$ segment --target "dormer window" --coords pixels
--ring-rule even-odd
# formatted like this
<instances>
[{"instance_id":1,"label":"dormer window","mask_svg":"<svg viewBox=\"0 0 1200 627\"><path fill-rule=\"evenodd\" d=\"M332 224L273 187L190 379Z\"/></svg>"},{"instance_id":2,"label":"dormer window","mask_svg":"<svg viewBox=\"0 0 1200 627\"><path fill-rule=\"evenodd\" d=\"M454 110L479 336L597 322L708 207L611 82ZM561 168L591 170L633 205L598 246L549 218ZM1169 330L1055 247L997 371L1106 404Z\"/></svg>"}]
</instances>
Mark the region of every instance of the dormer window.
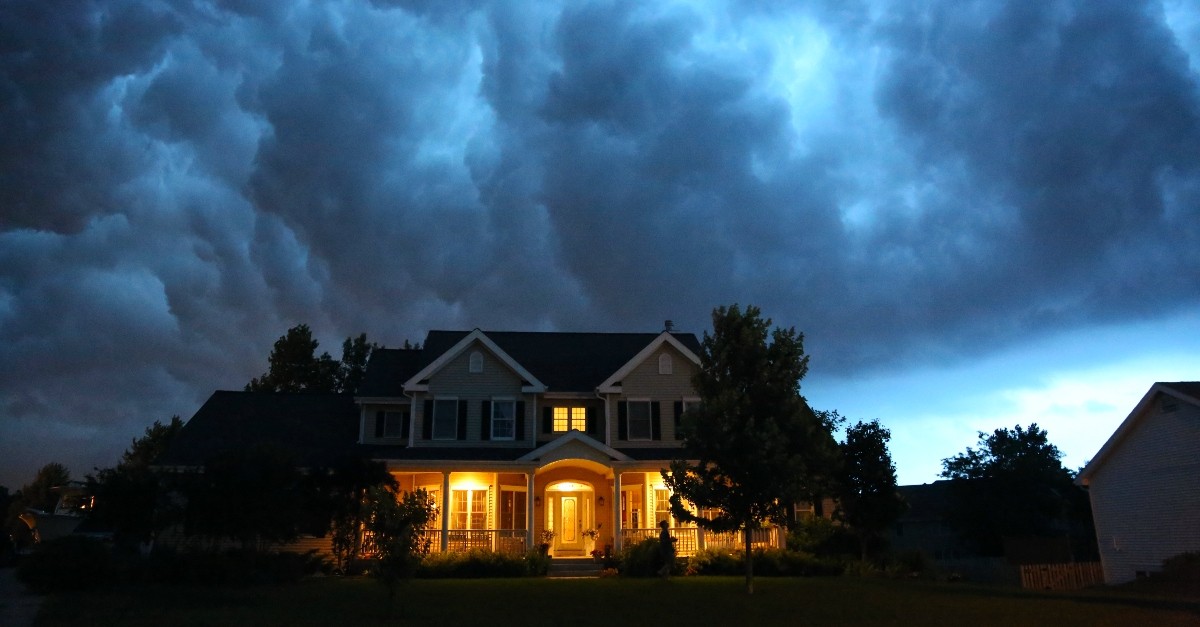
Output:
<instances>
[{"instance_id":1,"label":"dormer window","mask_svg":"<svg viewBox=\"0 0 1200 627\"><path fill-rule=\"evenodd\" d=\"M483 356L481 352L475 351L469 356L469 373L483 373Z\"/></svg>"},{"instance_id":2,"label":"dormer window","mask_svg":"<svg viewBox=\"0 0 1200 627\"><path fill-rule=\"evenodd\" d=\"M673 374L673 361L671 355L668 353L662 353L658 359L658 373L661 375L669 375Z\"/></svg>"}]
</instances>

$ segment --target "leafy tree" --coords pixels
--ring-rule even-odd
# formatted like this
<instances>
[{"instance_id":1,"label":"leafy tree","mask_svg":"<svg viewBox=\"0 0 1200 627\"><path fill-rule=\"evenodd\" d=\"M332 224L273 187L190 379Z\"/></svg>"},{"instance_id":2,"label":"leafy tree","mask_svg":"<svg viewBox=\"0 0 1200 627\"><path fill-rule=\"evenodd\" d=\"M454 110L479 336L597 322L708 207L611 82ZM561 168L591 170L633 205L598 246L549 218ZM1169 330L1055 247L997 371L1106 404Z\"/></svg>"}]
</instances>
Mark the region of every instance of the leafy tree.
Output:
<instances>
[{"instance_id":1,"label":"leafy tree","mask_svg":"<svg viewBox=\"0 0 1200 627\"><path fill-rule=\"evenodd\" d=\"M18 519L29 508L45 511L53 511L60 495L53 489L66 484L70 481L70 471L63 465L53 461L41 467L32 481L24 486L12 496L5 514L4 527L8 530L17 546L22 547L32 545L35 539L29 527Z\"/></svg>"},{"instance_id":2,"label":"leafy tree","mask_svg":"<svg viewBox=\"0 0 1200 627\"><path fill-rule=\"evenodd\" d=\"M421 489L398 496L393 486L380 486L371 487L368 491L369 514L367 528L371 533L377 553L378 563L372 574L388 588L388 610L390 614L395 606L396 589L399 583L413 577L427 549L422 543L421 532L433 518L436 510L433 501L426 491Z\"/></svg>"},{"instance_id":3,"label":"leafy tree","mask_svg":"<svg viewBox=\"0 0 1200 627\"><path fill-rule=\"evenodd\" d=\"M184 534L205 538L214 543L226 538L239 542L244 550L259 550L269 545L293 541L298 534L297 529L304 506L311 497L308 486L291 458L282 452L267 446L247 449L235 449L216 456L205 465L204 472L187 476L181 488L186 499Z\"/></svg>"},{"instance_id":4,"label":"leafy tree","mask_svg":"<svg viewBox=\"0 0 1200 627\"><path fill-rule=\"evenodd\" d=\"M1048 440L1047 432L1034 423L1027 430L1018 425L1011 430L1002 427L989 434L979 432L978 448L967 448L965 452L943 460L942 478L951 479L949 522L984 554L1003 555L1003 538L1007 536L1036 536L1063 535L1069 527L1069 516L1090 516L1090 508L1086 508L1086 494L1073 484L1073 473L1061 464L1062 452Z\"/></svg>"},{"instance_id":5,"label":"leafy tree","mask_svg":"<svg viewBox=\"0 0 1200 627\"><path fill-rule=\"evenodd\" d=\"M348 338L343 342L343 351L342 360L339 366L338 385L339 391L352 394L356 392L364 377L367 364L373 351L381 347L377 344L368 342L366 334L362 332L358 337Z\"/></svg>"},{"instance_id":6,"label":"leafy tree","mask_svg":"<svg viewBox=\"0 0 1200 627\"><path fill-rule=\"evenodd\" d=\"M383 463L351 457L339 461L329 471L313 473L320 477L317 489L329 521L332 552L338 569L345 572L349 564L358 558L364 540L363 531L373 509L369 500L371 488L382 487L393 492L397 489L394 479Z\"/></svg>"},{"instance_id":7,"label":"leafy tree","mask_svg":"<svg viewBox=\"0 0 1200 627\"><path fill-rule=\"evenodd\" d=\"M269 357L269 370L260 377L252 379L246 386L246 391L267 392L337 392L340 366L326 351L317 357L316 350L319 344L306 324L300 324L288 330L287 334L277 340Z\"/></svg>"},{"instance_id":8,"label":"leafy tree","mask_svg":"<svg viewBox=\"0 0 1200 627\"><path fill-rule=\"evenodd\" d=\"M115 542L119 545L132 547L150 539L155 531L167 522L160 516L156 519L156 512L166 511L161 507L165 493L159 477L151 468L152 463L167 450L184 423L179 416L173 416L167 425L157 421L145 429L143 437L134 439L115 468L98 469L95 475L87 476L88 492L95 497L95 507L91 516L99 525L113 529Z\"/></svg>"},{"instance_id":9,"label":"leafy tree","mask_svg":"<svg viewBox=\"0 0 1200 627\"><path fill-rule=\"evenodd\" d=\"M750 555L752 532L769 519L784 520L788 503L809 498L826 490L837 449L828 424L810 408L798 389L809 363L803 348L803 335L792 329L770 328L771 319L762 319L758 308L748 305L743 313L736 305L713 310L713 335L705 333L701 354L701 368L692 381L701 401L699 407L688 411L681 421L683 443L682 458L673 461L662 477L671 491L671 511L678 518L714 531L743 530L746 554ZM746 559L746 590L753 594L753 559ZM700 509L694 514L688 504Z\"/></svg>"},{"instance_id":10,"label":"leafy tree","mask_svg":"<svg viewBox=\"0 0 1200 627\"><path fill-rule=\"evenodd\" d=\"M838 516L851 530L859 541L861 559L866 562L869 544L878 538L907 508L897 489L896 471L887 447L891 434L875 420L870 422L859 422L847 429L844 443L840 445L842 460L837 490Z\"/></svg>"}]
</instances>

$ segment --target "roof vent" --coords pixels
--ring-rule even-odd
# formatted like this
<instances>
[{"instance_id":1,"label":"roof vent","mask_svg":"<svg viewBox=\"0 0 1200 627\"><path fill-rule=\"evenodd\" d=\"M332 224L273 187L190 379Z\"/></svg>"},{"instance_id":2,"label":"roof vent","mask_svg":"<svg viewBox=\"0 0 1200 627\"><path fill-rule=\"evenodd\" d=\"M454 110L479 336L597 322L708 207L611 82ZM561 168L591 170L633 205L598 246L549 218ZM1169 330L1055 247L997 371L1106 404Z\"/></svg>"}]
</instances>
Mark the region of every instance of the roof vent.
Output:
<instances>
[{"instance_id":1,"label":"roof vent","mask_svg":"<svg viewBox=\"0 0 1200 627\"><path fill-rule=\"evenodd\" d=\"M674 324L672 320L664 320L664 332L670 333L674 331Z\"/></svg>"}]
</instances>

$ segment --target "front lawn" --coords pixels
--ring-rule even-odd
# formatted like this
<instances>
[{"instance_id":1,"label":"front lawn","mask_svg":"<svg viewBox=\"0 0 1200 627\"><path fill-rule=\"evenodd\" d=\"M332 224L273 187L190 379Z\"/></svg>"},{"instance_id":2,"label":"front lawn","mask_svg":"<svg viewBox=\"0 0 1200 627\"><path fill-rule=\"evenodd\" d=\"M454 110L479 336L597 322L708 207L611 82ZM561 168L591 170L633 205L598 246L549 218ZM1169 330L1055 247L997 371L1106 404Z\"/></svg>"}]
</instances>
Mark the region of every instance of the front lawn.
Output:
<instances>
[{"instance_id":1,"label":"front lawn","mask_svg":"<svg viewBox=\"0 0 1200 627\"><path fill-rule=\"evenodd\" d=\"M397 623L443 627L450 625L557 625L611 627L618 625L922 625L954 627L1000 625L1106 626L1200 624L1200 600L1170 600L1108 591L1056 594L969 585L851 578L756 578L756 595L745 596L740 578L692 577L664 581L653 579L607 579L553 580L541 579L415 580L400 587L404 616L386 617L386 589L372 579L311 579L295 585L234 588L179 586L131 586L84 594L58 594L46 598L37 625L377 625Z\"/></svg>"}]
</instances>

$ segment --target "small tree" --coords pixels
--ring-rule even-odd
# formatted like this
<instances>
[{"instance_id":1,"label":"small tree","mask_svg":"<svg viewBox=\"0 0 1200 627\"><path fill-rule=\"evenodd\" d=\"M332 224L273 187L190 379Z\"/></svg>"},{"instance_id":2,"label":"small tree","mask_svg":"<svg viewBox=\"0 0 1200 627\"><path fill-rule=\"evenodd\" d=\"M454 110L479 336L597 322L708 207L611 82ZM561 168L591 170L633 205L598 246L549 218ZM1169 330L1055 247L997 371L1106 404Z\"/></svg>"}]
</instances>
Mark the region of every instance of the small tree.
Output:
<instances>
[{"instance_id":1,"label":"small tree","mask_svg":"<svg viewBox=\"0 0 1200 627\"><path fill-rule=\"evenodd\" d=\"M891 433L876 421L860 422L847 429L845 442L841 444L842 462L840 475L837 484L838 517L849 527L859 541L862 561L867 561L869 544L879 537L908 507L898 493L895 468L887 448Z\"/></svg>"},{"instance_id":2,"label":"small tree","mask_svg":"<svg viewBox=\"0 0 1200 627\"><path fill-rule=\"evenodd\" d=\"M306 483L289 455L268 447L256 447L251 449L234 449L216 456L205 465L204 472L188 476L183 490L186 498L185 534L207 539L214 544L224 538L238 541L245 550L260 550L268 545L290 542L297 536L297 525L309 496L306 492Z\"/></svg>"},{"instance_id":3,"label":"small tree","mask_svg":"<svg viewBox=\"0 0 1200 627\"><path fill-rule=\"evenodd\" d=\"M288 330L287 334L277 339L269 357L269 370L260 377L252 379L246 386L246 391L269 392L334 392L338 390L339 364L326 352L317 357L316 350L319 344L306 324L301 324Z\"/></svg>"},{"instance_id":4,"label":"small tree","mask_svg":"<svg viewBox=\"0 0 1200 627\"><path fill-rule=\"evenodd\" d=\"M386 486L376 486L368 489L368 501L370 505L370 514L367 525L377 552L378 563L372 574L388 588L388 615L394 610L397 585L413 576L425 553L425 548L421 542L420 533L433 518L436 510L433 501L426 491L422 489L405 493L398 498L394 489Z\"/></svg>"},{"instance_id":5,"label":"small tree","mask_svg":"<svg viewBox=\"0 0 1200 627\"><path fill-rule=\"evenodd\" d=\"M661 473L671 492L671 510L676 517L714 531L743 530L746 559L746 590L753 594L752 533L768 520L784 520L789 503L810 498L824 490L836 461L836 444L826 422L809 407L798 389L809 363L803 348L803 335L790 328L769 330L771 319L762 320L758 308L748 305L744 313L735 305L713 311L713 335L704 334L700 368L692 382L700 398L700 406L682 416L683 457L672 462L669 473ZM694 513L688 504L701 509Z\"/></svg>"},{"instance_id":6,"label":"small tree","mask_svg":"<svg viewBox=\"0 0 1200 627\"><path fill-rule=\"evenodd\" d=\"M372 505L369 497L372 488L379 487L394 493L397 487L394 479L382 463L353 457L340 460L329 472L321 473L321 480L318 487L319 497L325 504L330 518L331 549L338 569L344 572L353 561L358 558L364 541L363 531L372 513Z\"/></svg>"}]
</instances>

